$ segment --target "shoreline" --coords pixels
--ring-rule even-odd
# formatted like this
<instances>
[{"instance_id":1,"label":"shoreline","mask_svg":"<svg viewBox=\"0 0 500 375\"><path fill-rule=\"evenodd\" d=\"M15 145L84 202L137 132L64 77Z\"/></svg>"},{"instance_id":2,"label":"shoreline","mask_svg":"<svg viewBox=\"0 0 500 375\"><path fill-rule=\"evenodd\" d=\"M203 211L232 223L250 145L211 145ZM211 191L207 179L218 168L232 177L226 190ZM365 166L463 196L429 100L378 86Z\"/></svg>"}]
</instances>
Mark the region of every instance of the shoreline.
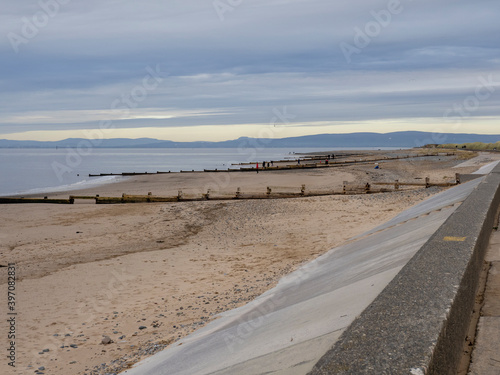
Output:
<instances>
[{"instance_id":1,"label":"shoreline","mask_svg":"<svg viewBox=\"0 0 500 375\"><path fill-rule=\"evenodd\" d=\"M113 178L108 178L109 176L102 176L102 178L105 178L110 181L98 182L100 181L94 182L91 180L87 180L69 185L62 185L58 187L36 188L28 190L23 192L19 192L11 194L4 194L0 195L0 197L39 197L42 195L46 195L66 193L70 194L76 192L90 188L97 188L104 185L125 182L128 177L122 176L113 176ZM70 186L74 186L74 188L70 188ZM82 185L87 185L87 187Z\"/></svg>"},{"instance_id":2,"label":"shoreline","mask_svg":"<svg viewBox=\"0 0 500 375\"><path fill-rule=\"evenodd\" d=\"M73 183L69 185L63 185L48 187L34 188L23 191L10 193L1 193L0 197L36 197L43 194L48 195L59 193L74 192L90 188L94 185L100 186L101 185L118 183L122 182L121 178L136 177L129 175L125 176L120 173L109 174L98 172L94 172L95 175L90 176L86 176L86 180ZM319 151L304 153L294 153L289 155L297 157L316 155L341 154L349 156L354 152L357 154L383 154L388 152L401 151L406 151L413 152L417 149L409 149L393 148L385 150L379 148L369 149L364 149L348 148L348 149L325 151ZM117 179L116 181L102 182L96 183L92 180L100 178L108 178L108 177ZM262 161L255 161L250 163L244 162L240 165L243 167L247 164L254 165L258 162L261 164ZM172 174L183 173L193 173L190 171L179 172L181 171L173 171ZM291 159L283 164L290 163L295 163L295 159ZM202 170L195 170L194 173L207 173ZM236 165L229 166L230 169L237 168ZM147 175L154 175L157 173L151 172ZM159 171L163 174L170 173ZM275 163L280 164L275 159ZM215 165L212 169L217 169ZM86 186L78 186L80 184ZM134 172L130 172L132 175Z\"/></svg>"},{"instance_id":3,"label":"shoreline","mask_svg":"<svg viewBox=\"0 0 500 375\"><path fill-rule=\"evenodd\" d=\"M430 188L375 195L310 197L297 199L186 202L103 206L83 202L73 205L2 205L0 216L5 224L0 250L3 259L15 263L18 270L18 297L21 308L19 352L20 368L30 372L43 365L50 374L99 374L124 368L179 340L217 317L218 313L242 306L275 285L284 276L303 264L392 218L402 211L444 189ZM121 182L84 190L82 194L105 194L140 193L167 194L181 188L194 192L213 186L231 191L238 186L247 189L263 189L267 186L299 186L304 183L318 189L342 185L343 181L408 179L428 177L440 181L453 176L455 172L469 173L488 163L490 156L470 160L467 167L459 167L464 160L452 157L435 158L431 160L403 160L384 163L381 169L374 169L372 164L329 169L284 171L264 173L211 173L141 176ZM0 268L0 285L5 281L5 268ZM103 335L109 336L113 343L102 344ZM0 300L2 308L7 304Z\"/></svg>"},{"instance_id":4,"label":"shoreline","mask_svg":"<svg viewBox=\"0 0 500 375\"><path fill-rule=\"evenodd\" d=\"M14 157L19 151L26 151L34 161L39 156L42 157L38 160L42 172L53 176L47 180L39 171L38 175L49 186L41 187L39 183L34 185L26 181L30 179L36 179L36 174L31 173L32 165L25 160L19 168L31 171L29 176L24 173L22 178L16 186L7 185L1 188L3 197L31 194L33 189L43 190L43 192L36 191L32 194L44 193L49 194L55 191L60 191L61 187L77 184L87 178L89 174L99 174L103 172L127 172L127 166L122 163L122 155L130 159L130 154L138 155L138 159L132 162L136 167L135 172L147 171L153 173L159 170L171 170L190 169L196 165L200 168L215 168L226 165L232 161L245 162L255 157L251 157L258 151L263 157L283 157L290 148L276 149L261 149L257 150L249 149L240 150L236 149L118 149L94 149L95 152L85 155L76 155L74 159L67 159L75 155L67 153L73 149L61 149L54 153L55 150L47 149L12 149ZM99 164L94 161L96 157L108 157L111 153L111 157L106 164L110 168L103 170ZM209 163L193 158L200 152L210 158ZM6 168L7 175L15 175L17 170L10 168ZM297 150L315 150L311 147L293 149ZM60 182L60 176L64 177L64 182ZM57 167L58 171L54 170L54 162Z\"/></svg>"}]
</instances>

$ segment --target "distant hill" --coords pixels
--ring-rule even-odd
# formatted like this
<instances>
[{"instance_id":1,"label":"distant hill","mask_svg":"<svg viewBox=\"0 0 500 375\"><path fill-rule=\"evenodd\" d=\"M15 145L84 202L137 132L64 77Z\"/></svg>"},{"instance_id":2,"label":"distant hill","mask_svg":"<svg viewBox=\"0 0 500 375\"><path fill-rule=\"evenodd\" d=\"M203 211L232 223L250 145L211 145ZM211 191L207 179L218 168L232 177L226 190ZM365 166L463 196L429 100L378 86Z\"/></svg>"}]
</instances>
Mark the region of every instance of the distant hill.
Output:
<instances>
[{"instance_id":1,"label":"distant hill","mask_svg":"<svg viewBox=\"0 0 500 375\"><path fill-rule=\"evenodd\" d=\"M500 140L500 135L459 134L445 133L435 133L412 131L403 132L379 133L324 134L274 139L242 137L234 140L215 142L178 142L146 138L133 139L123 138L96 140L88 140L80 138L71 138L59 141L49 142L0 140L0 148L65 148L86 147L90 146L98 148L249 148L253 147L266 148L279 148L322 147L327 148L344 147L419 147L427 144L456 143L470 143L475 142L494 143Z\"/></svg>"},{"instance_id":2,"label":"distant hill","mask_svg":"<svg viewBox=\"0 0 500 375\"><path fill-rule=\"evenodd\" d=\"M70 138L60 141L16 141L0 139L0 148L54 148L58 147L62 148L73 147L78 147L78 145L84 145L80 142L84 141L88 142L88 140L81 138ZM94 140L91 144L95 147L106 148L140 147L145 146L153 146L155 143L164 142L156 139L148 138L131 139L125 138L115 138L113 139Z\"/></svg>"}]
</instances>

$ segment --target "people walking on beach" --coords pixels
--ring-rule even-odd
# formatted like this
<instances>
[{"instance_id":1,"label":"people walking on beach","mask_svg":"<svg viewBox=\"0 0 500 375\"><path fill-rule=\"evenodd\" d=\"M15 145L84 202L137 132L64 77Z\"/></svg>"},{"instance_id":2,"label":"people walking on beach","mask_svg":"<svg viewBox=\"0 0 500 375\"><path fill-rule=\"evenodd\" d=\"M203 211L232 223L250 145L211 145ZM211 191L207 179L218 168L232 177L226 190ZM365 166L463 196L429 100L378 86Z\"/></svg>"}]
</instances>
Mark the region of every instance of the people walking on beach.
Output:
<instances>
[{"instance_id":1,"label":"people walking on beach","mask_svg":"<svg viewBox=\"0 0 500 375\"><path fill-rule=\"evenodd\" d=\"M298 164L299 166L300 164L300 158L297 160Z\"/></svg>"},{"instance_id":2,"label":"people walking on beach","mask_svg":"<svg viewBox=\"0 0 500 375\"><path fill-rule=\"evenodd\" d=\"M256 172L259 173L259 164L257 161L256 166Z\"/></svg>"}]
</instances>

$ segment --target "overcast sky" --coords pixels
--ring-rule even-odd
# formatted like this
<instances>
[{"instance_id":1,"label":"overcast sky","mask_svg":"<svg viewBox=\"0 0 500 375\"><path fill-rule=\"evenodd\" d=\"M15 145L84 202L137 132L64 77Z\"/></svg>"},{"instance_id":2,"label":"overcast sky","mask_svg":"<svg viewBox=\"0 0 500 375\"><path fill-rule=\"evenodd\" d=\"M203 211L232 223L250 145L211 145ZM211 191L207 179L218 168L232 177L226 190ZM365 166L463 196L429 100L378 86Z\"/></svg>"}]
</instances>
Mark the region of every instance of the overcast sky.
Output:
<instances>
[{"instance_id":1,"label":"overcast sky","mask_svg":"<svg viewBox=\"0 0 500 375\"><path fill-rule=\"evenodd\" d=\"M147 137L175 140L221 140L247 136L284 137L308 134L368 131L379 132L418 130L437 132L500 134L500 2L496 0L352 0L141 0L20 0L2 2L0 16L0 139L56 140L71 137Z\"/></svg>"}]
</instances>

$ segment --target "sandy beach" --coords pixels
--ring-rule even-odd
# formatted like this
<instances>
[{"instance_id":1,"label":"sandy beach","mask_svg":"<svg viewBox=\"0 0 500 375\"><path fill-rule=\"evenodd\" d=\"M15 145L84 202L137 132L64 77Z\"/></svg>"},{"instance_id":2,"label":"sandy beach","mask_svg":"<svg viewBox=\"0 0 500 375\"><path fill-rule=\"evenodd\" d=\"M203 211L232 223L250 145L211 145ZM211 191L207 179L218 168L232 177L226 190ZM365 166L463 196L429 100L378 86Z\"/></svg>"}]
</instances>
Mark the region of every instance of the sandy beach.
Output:
<instances>
[{"instance_id":1,"label":"sandy beach","mask_svg":"<svg viewBox=\"0 0 500 375\"><path fill-rule=\"evenodd\" d=\"M393 217L444 188L417 188L382 194L311 197L287 199L214 201L115 205L95 205L93 201L77 201L75 205L29 204L1 205L0 265L14 264L16 272L16 368L9 367L5 361L0 362L0 373L11 374L93 374L116 373L187 335L216 317L217 313L241 306L275 285L281 277L306 262ZM466 162L463 154L383 162L378 170L371 163L345 167L253 173L181 173L132 177L120 182L81 191L49 194L49 198L66 197L70 194L112 196L131 194L176 195L180 189L186 194L202 194L209 189L223 193L234 193L238 187L247 192L265 192L267 186L299 189L302 184L315 190L341 189L343 182L359 183L400 180L410 182L421 181L427 177L436 182L452 181L457 173L467 174L492 161L500 159L500 155L484 153ZM7 289L7 267L0 269L0 287ZM0 311L2 317L7 316L6 292L1 294ZM8 322L2 318L0 331L8 333ZM102 343L106 335L111 343Z\"/></svg>"}]
</instances>

